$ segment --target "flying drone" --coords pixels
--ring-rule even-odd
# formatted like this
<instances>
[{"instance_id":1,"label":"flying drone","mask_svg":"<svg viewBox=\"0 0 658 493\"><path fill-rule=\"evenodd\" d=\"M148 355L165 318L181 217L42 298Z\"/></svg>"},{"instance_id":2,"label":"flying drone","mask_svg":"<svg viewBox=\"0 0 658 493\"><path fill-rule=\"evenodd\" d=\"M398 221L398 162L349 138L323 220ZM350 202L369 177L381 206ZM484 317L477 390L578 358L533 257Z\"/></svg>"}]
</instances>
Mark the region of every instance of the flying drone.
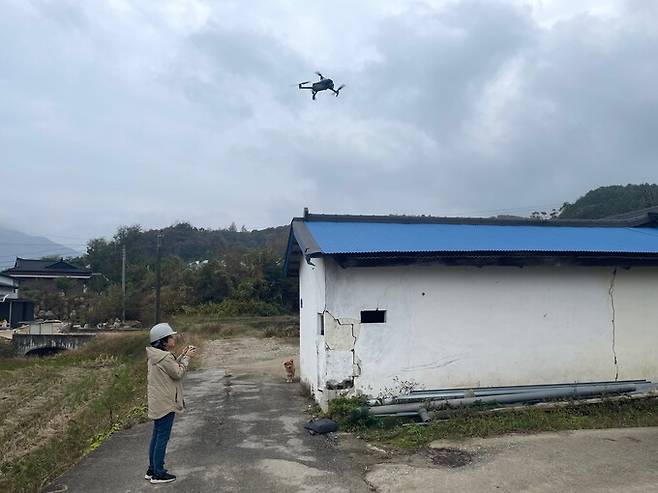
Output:
<instances>
[{"instance_id":1,"label":"flying drone","mask_svg":"<svg viewBox=\"0 0 658 493\"><path fill-rule=\"evenodd\" d=\"M319 81L312 83L309 81L302 82L298 84L299 89L307 89L312 91L312 99L315 100L317 92L328 90L332 91L338 98L339 93L346 85L341 85L338 89L334 89L334 83L332 79L326 78L319 72L315 72L319 77ZM306 84L311 84L310 86L306 86Z\"/></svg>"}]
</instances>

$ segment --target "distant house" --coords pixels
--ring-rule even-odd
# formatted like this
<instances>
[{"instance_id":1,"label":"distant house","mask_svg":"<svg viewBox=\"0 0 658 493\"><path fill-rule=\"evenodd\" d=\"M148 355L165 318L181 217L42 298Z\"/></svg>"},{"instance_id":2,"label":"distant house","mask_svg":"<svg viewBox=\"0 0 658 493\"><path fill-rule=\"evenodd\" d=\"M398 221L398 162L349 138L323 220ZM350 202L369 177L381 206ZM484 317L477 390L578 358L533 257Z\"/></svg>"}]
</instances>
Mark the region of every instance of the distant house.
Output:
<instances>
[{"instance_id":1,"label":"distant house","mask_svg":"<svg viewBox=\"0 0 658 493\"><path fill-rule=\"evenodd\" d=\"M0 322L7 322L14 328L22 322L34 320L34 305L32 301L19 298L18 289L18 282L10 277L0 274Z\"/></svg>"},{"instance_id":2,"label":"distant house","mask_svg":"<svg viewBox=\"0 0 658 493\"><path fill-rule=\"evenodd\" d=\"M18 282L10 277L0 274L0 299L9 298L16 298L18 290Z\"/></svg>"},{"instance_id":3,"label":"distant house","mask_svg":"<svg viewBox=\"0 0 658 493\"><path fill-rule=\"evenodd\" d=\"M658 216L649 211L619 219L594 221L562 220L543 221L391 216L334 216L307 214L292 221L285 264L286 274L300 278L300 374L322 405L339 393L354 392L377 397L409 384L428 389L653 379L658 378L658 302Z\"/></svg>"},{"instance_id":4,"label":"distant house","mask_svg":"<svg viewBox=\"0 0 658 493\"><path fill-rule=\"evenodd\" d=\"M73 293L81 293L85 291L88 282L92 275L92 271L80 268L62 259L56 260L40 260L17 258L14 267L4 271L2 275L9 277L19 282L20 289L35 289L43 291L57 292L63 289L61 280L66 280L66 290Z\"/></svg>"}]
</instances>

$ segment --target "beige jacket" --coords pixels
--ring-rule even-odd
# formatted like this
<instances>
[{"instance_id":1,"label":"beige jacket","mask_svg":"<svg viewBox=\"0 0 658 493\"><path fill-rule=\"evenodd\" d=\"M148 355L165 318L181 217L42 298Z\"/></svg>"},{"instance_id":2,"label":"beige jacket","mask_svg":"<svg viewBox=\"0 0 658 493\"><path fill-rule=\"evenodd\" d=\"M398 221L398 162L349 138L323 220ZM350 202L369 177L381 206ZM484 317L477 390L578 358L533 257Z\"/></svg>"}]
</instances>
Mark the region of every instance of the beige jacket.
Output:
<instances>
[{"instance_id":1,"label":"beige jacket","mask_svg":"<svg viewBox=\"0 0 658 493\"><path fill-rule=\"evenodd\" d=\"M148 401L148 418L153 419L158 419L172 412L182 413L185 407L183 395L182 379L186 372L190 360L186 355L175 359L172 353L152 347L146 347L148 371L147 381Z\"/></svg>"}]
</instances>

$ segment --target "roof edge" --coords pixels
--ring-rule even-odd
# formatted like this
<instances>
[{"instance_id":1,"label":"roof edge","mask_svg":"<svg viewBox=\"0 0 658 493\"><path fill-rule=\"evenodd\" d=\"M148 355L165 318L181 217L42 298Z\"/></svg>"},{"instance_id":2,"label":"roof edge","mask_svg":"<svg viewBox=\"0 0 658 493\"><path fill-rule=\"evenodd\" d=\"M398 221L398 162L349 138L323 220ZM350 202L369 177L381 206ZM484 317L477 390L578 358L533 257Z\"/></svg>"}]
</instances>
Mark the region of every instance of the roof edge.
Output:
<instances>
[{"instance_id":1,"label":"roof edge","mask_svg":"<svg viewBox=\"0 0 658 493\"><path fill-rule=\"evenodd\" d=\"M313 236L304 222L304 218L294 217L290 225L286 252L283 269L284 275L289 275L289 270L292 258L298 255L306 259L317 256L323 252Z\"/></svg>"},{"instance_id":2,"label":"roof edge","mask_svg":"<svg viewBox=\"0 0 658 493\"><path fill-rule=\"evenodd\" d=\"M586 220L578 219L557 219L545 220L520 218L516 219L507 219L476 217L466 217L395 215L369 215L315 214L309 213L302 217L295 217L292 222L356 222L410 224L454 224L477 225L520 226L559 227L636 227L652 225L658 226L658 218L656 214L646 213L631 218Z\"/></svg>"}]
</instances>

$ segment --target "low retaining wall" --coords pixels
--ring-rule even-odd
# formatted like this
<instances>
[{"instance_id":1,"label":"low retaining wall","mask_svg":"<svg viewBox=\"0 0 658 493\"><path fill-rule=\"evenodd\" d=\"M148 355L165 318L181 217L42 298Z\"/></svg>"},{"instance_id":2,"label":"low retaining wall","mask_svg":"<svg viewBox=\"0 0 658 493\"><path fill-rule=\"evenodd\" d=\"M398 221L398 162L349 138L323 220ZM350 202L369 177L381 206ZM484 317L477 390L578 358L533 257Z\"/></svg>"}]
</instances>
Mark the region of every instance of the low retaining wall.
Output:
<instances>
[{"instance_id":1,"label":"low retaining wall","mask_svg":"<svg viewBox=\"0 0 658 493\"><path fill-rule=\"evenodd\" d=\"M12 343L15 352L20 355L25 355L32 351L43 349L68 350L74 349L89 341L95 337L95 334L90 333L62 334L17 334L13 334Z\"/></svg>"}]
</instances>

